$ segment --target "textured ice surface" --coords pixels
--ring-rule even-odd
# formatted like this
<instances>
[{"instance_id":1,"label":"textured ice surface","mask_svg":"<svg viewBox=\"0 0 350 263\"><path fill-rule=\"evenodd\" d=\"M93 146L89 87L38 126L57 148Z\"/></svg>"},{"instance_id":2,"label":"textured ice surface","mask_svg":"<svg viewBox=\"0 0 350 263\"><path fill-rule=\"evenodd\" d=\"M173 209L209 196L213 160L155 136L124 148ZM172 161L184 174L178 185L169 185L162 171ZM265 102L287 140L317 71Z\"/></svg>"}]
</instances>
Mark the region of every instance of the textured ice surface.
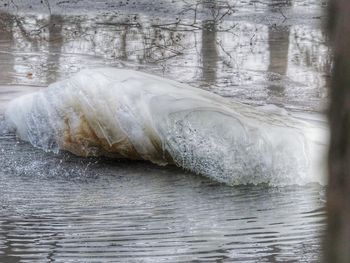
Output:
<instances>
[{"instance_id":1,"label":"textured ice surface","mask_svg":"<svg viewBox=\"0 0 350 263\"><path fill-rule=\"evenodd\" d=\"M320 124L298 120L285 113L281 114L228 101L221 97L177 82L135 71L110 68L102 68L90 70L84 70L70 78L50 85L47 89L15 99L8 107L5 118L15 130L20 138L46 151L66 150L81 156L108 156L120 158L143 159L162 165L173 163L195 173L201 174L227 184L266 183L273 185L294 184L304 184L310 182L323 183L323 176L325 172L324 161L328 137L326 128Z\"/></svg>"}]
</instances>

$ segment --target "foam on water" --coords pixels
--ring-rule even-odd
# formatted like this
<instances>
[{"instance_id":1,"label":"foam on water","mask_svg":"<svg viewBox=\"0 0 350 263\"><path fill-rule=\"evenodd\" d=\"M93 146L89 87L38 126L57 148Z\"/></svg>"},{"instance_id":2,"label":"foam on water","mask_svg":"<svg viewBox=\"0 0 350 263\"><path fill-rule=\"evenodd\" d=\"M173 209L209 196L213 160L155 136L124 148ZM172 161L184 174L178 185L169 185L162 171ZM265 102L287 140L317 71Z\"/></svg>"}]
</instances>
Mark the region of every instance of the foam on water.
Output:
<instances>
[{"instance_id":1,"label":"foam on water","mask_svg":"<svg viewBox=\"0 0 350 263\"><path fill-rule=\"evenodd\" d=\"M324 159L327 147L328 134L326 126L317 122L308 122L296 119L286 114L252 107L235 102L230 102L219 96L173 81L135 71L109 68L84 70L69 79L52 84L47 89L18 98L11 102L6 112L6 120L16 131L19 137L46 151L66 150L81 156L107 156L111 157L148 160L159 165L175 164L193 172L207 176L218 181L234 185L266 183L274 185L305 184L311 182L324 183L325 163Z\"/></svg>"}]
</instances>

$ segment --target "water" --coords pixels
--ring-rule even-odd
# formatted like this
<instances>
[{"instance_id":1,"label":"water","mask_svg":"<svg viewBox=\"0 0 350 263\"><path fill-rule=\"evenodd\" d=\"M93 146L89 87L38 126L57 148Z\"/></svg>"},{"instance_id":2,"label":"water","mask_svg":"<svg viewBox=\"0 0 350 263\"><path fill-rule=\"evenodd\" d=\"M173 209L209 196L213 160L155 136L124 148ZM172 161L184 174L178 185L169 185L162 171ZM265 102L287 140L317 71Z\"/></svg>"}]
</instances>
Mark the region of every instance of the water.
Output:
<instances>
[{"instance_id":1,"label":"water","mask_svg":"<svg viewBox=\"0 0 350 263\"><path fill-rule=\"evenodd\" d=\"M68 154L46 154L23 142L18 142L0 123L0 262L235 262L318 262L321 251L320 243L325 225L324 204L324 187L314 183L302 186L272 187L266 185L229 187L183 171L174 167L159 167L143 162L118 161L105 159L81 159ZM39 89L57 80L62 79L83 68L106 65L141 70L187 83L251 105L273 104L299 115L318 115L324 111L327 101L327 88L331 61L323 27L325 4L321 1L304 0L286 1L250 1L208 2L198 6L180 1L99 1L86 1L70 3L63 1L50 1L51 17L47 6L34 4L30 7L21 1L11 1L19 6L2 6L6 2L0 1L3 11L0 15L0 113L11 98ZM195 15L184 10L197 10Z\"/></svg>"},{"instance_id":2,"label":"water","mask_svg":"<svg viewBox=\"0 0 350 263\"><path fill-rule=\"evenodd\" d=\"M8 151L1 156L1 172L0 256L1 262L196 262L317 262L320 251L319 239L324 228L324 191L319 185L295 186L280 188L267 187L263 185L230 187L218 184L204 178L186 173L174 167L163 168L140 162L117 162L109 160L88 160L65 155L47 155L25 143L15 143L14 139L7 138L7 143L2 142L2 147L8 147Z\"/></svg>"}]
</instances>

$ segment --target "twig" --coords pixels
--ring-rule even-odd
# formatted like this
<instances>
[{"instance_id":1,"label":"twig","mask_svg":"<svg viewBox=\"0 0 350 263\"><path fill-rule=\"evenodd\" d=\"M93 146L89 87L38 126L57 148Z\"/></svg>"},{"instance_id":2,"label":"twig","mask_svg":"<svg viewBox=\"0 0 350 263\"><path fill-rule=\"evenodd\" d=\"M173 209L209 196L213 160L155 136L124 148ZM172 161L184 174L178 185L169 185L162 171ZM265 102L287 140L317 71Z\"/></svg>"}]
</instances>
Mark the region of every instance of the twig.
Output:
<instances>
[{"instance_id":1,"label":"twig","mask_svg":"<svg viewBox=\"0 0 350 263\"><path fill-rule=\"evenodd\" d=\"M44 1L48 9L50 14L52 14L50 5L49 0L43 0L42 3Z\"/></svg>"},{"instance_id":2,"label":"twig","mask_svg":"<svg viewBox=\"0 0 350 263\"><path fill-rule=\"evenodd\" d=\"M279 8L279 11L284 18L284 21L283 22L287 20L288 19L284 14L281 8Z\"/></svg>"}]
</instances>

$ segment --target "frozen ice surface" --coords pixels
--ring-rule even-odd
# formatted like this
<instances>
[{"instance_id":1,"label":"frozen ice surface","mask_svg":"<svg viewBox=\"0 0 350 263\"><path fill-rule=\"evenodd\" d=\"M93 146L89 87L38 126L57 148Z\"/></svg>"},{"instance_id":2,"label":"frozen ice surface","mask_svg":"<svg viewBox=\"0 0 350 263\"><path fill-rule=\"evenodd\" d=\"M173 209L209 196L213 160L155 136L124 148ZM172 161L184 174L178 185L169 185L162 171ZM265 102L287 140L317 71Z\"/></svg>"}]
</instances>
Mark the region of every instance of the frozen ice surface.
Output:
<instances>
[{"instance_id":1,"label":"frozen ice surface","mask_svg":"<svg viewBox=\"0 0 350 263\"><path fill-rule=\"evenodd\" d=\"M312 182L324 183L325 165L325 156L328 138L327 126L316 122L308 122L296 119L283 112L265 110L230 101L212 93L170 80L136 71L112 68L100 68L98 69L84 70L69 79L52 84L48 88L16 99L9 104L6 113L6 119L15 130L19 137L46 151L66 150L81 156L107 156L111 157L147 160L160 165L175 164L195 173L207 176L217 181L233 185L266 183L272 185L306 184Z\"/></svg>"}]
</instances>

